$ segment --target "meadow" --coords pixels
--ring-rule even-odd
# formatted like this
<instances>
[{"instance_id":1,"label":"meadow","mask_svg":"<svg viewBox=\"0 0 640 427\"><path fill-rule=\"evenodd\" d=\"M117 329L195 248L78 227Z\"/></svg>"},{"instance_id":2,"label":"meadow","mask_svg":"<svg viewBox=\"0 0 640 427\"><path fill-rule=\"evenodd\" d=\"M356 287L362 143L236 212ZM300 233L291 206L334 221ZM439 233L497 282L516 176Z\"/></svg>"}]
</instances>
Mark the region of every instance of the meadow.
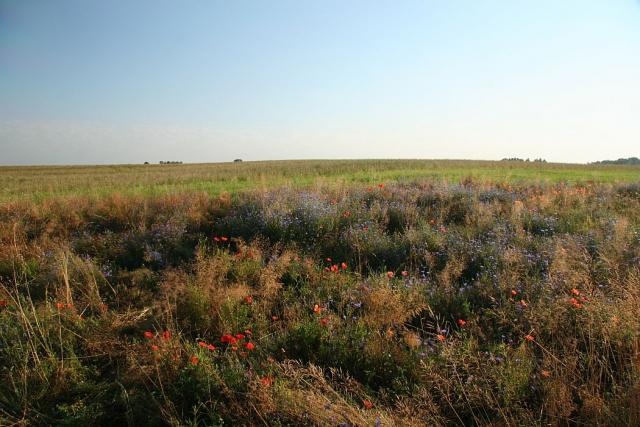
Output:
<instances>
[{"instance_id":1,"label":"meadow","mask_svg":"<svg viewBox=\"0 0 640 427\"><path fill-rule=\"evenodd\" d=\"M470 179L481 182L543 182L600 183L633 182L639 180L640 170L639 166L558 164L526 162L437 160L313 160L309 161L277 161L200 164L160 165L57 166L0 166L0 201L23 200L41 201L48 198L74 196L100 198L111 194L149 196L203 192L212 195L219 195L225 192L233 193L258 189L263 190L277 188L322 188L353 184L362 184L382 182L412 182L419 181L442 182L459 182Z\"/></svg>"},{"instance_id":2,"label":"meadow","mask_svg":"<svg viewBox=\"0 0 640 427\"><path fill-rule=\"evenodd\" d=\"M483 425L500 426L575 425L640 426L640 168L631 166L592 166L501 162L371 161L246 162L239 164L0 168L0 425L242 425L397 426Z\"/></svg>"}]
</instances>

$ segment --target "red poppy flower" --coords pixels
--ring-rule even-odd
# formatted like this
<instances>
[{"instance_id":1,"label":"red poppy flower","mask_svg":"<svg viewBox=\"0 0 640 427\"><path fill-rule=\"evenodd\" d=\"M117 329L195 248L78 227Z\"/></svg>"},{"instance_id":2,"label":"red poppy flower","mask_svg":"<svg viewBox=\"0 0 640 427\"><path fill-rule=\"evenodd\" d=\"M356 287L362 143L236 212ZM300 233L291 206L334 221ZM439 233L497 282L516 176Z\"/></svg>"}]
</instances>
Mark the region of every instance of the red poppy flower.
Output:
<instances>
[{"instance_id":1,"label":"red poppy flower","mask_svg":"<svg viewBox=\"0 0 640 427\"><path fill-rule=\"evenodd\" d=\"M153 351L157 351L159 350L159 346L154 344L152 345L151 346L151 347Z\"/></svg>"},{"instance_id":2,"label":"red poppy flower","mask_svg":"<svg viewBox=\"0 0 640 427\"><path fill-rule=\"evenodd\" d=\"M253 303L253 299L251 295L247 296L244 299L247 304L250 305Z\"/></svg>"},{"instance_id":3,"label":"red poppy flower","mask_svg":"<svg viewBox=\"0 0 640 427\"><path fill-rule=\"evenodd\" d=\"M534 341L535 337L534 339L534 336L530 335L526 335L524 338L528 341Z\"/></svg>"},{"instance_id":4,"label":"red poppy flower","mask_svg":"<svg viewBox=\"0 0 640 427\"><path fill-rule=\"evenodd\" d=\"M213 238L215 242L219 242L220 240L220 238L216 236L213 237L215 238Z\"/></svg>"},{"instance_id":5,"label":"red poppy flower","mask_svg":"<svg viewBox=\"0 0 640 427\"><path fill-rule=\"evenodd\" d=\"M344 262L342 262L341 265L342 270L346 270L347 268L347 264Z\"/></svg>"},{"instance_id":6,"label":"red poppy flower","mask_svg":"<svg viewBox=\"0 0 640 427\"><path fill-rule=\"evenodd\" d=\"M225 242L229 240L227 237L223 236L219 239L224 242Z\"/></svg>"},{"instance_id":7,"label":"red poppy flower","mask_svg":"<svg viewBox=\"0 0 640 427\"><path fill-rule=\"evenodd\" d=\"M547 377L547 378L551 376L551 372L547 370L543 370L542 369L541 374L543 377Z\"/></svg>"},{"instance_id":8,"label":"red poppy flower","mask_svg":"<svg viewBox=\"0 0 640 427\"><path fill-rule=\"evenodd\" d=\"M236 346L232 346L231 349L233 351L237 351L238 349L238 347Z\"/></svg>"},{"instance_id":9,"label":"red poppy flower","mask_svg":"<svg viewBox=\"0 0 640 427\"><path fill-rule=\"evenodd\" d=\"M190 361L191 361L192 366L193 365L197 365L199 362L199 360L196 356L192 356Z\"/></svg>"},{"instance_id":10,"label":"red poppy flower","mask_svg":"<svg viewBox=\"0 0 640 427\"><path fill-rule=\"evenodd\" d=\"M384 188L384 184L383 183L379 183L381 184L378 184L379 189L380 188Z\"/></svg>"},{"instance_id":11,"label":"red poppy flower","mask_svg":"<svg viewBox=\"0 0 640 427\"><path fill-rule=\"evenodd\" d=\"M245 335L240 333L236 334L235 337L236 339L241 340L245 338Z\"/></svg>"},{"instance_id":12,"label":"red poppy flower","mask_svg":"<svg viewBox=\"0 0 640 427\"><path fill-rule=\"evenodd\" d=\"M203 341L201 341L197 344L201 347L207 347L207 343Z\"/></svg>"},{"instance_id":13,"label":"red poppy flower","mask_svg":"<svg viewBox=\"0 0 640 427\"><path fill-rule=\"evenodd\" d=\"M582 306L583 305L579 303L577 299L573 298L572 298L569 300L572 305L577 308L581 308Z\"/></svg>"},{"instance_id":14,"label":"red poppy flower","mask_svg":"<svg viewBox=\"0 0 640 427\"><path fill-rule=\"evenodd\" d=\"M154 333L150 331L145 331L144 333L144 337L150 339L154 337Z\"/></svg>"},{"instance_id":15,"label":"red poppy flower","mask_svg":"<svg viewBox=\"0 0 640 427\"><path fill-rule=\"evenodd\" d=\"M252 342L248 342L245 344L245 348L248 350L254 350L255 346Z\"/></svg>"},{"instance_id":16,"label":"red poppy flower","mask_svg":"<svg viewBox=\"0 0 640 427\"><path fill-rule=\"evenodd\" d=\"M266 386L268 387L272 385L274 381L274 378L271 376L265 376L260 379L260 383L264 386Z\"/></svg>"},{"instance_id":17,"label":"red poppy flower","mask_svg":"<svg viewBox=\"0 0 640 427\"><path fill-rule=\"evenodd\" d=\"M211 351L215 351L216 349L216 348L213 344L209 344L207 347L207 349Z\"/></svg>"},{"instance_id":18,"label":"red poppy flower","mask_svg":"<svg viewBox=\"0 0 640 427\"><path fill-rule=\"evenodd\" d=\"M511 295L513 296L517 295L518 292L515 290L511 290Z\"/></svg>"},{"instance_id":19,"label":"red poppy flower","mask_svg":"<svg viewBox=\"0 0 640 427\"><path fill-rule=\"evenodd\" d=\"M165 340L169 340L171 336L171 335L170 331L166 330L165 330L162 335L162 338Z\"/></svg>"},{"instance_id":20,"label":"red poppy flower","mask_svg":"<svg viewBox=\"0 0 640 427\"><path fill-rule=\"evenodd\" d=\"M324 318L320 319L320 323L324 326L327 326L328 322L328 319L327 318Z\"/></svg>"},{"instance_id":21,"label":"red poppy flower","mask_svg":"<svg viewBox=\"0 0 640 427\"><path fill-rule=\"evenodd\" d=\"M237 341L237 339L231 335L228 335L228 334L221 337L221 341L222 343L226 343L235 344Z\"/></svg>"},{"instance_id":22,"label":"red poppy flower","mask_svg":"<svg viewBox=\"0 0 640 427\"><path fill-rule=\"evenodd\" d=\"M571 291L572 294L578 296L580 293L580 291L574 288Z\"/></svg>"},{"instance_id":23,"label":"red poppy flower","mask_svg":"<svg viewBox=\"0 0 640 427\"><path fill-rule=\"evenodd\" d=\"M370 400L366 399L363 399L363 404L366 409L372 409L374 405L373 404Z\"/></svg>"},{"instance_id":24,"label":"red poppy flower","mask_svg":"<svg viewBox=\"0 0 640 427\"><path fill-rule=\"evenodd\" d=\"M529 305L525 302L527 301L521 300L520 300L519 305L523 308L525 308Z\"/></svg>"},{"instance_id":25,"label":"red poppy flower","mask_svg":"<svg viewBox=\"0 0 640 427\"><path fill-rule=\"evenodd\" d=\"M64 304L62 303L56 303L57 310L58 309L64 309Z\"/></svg>"},{"instance_id":26,"label":"red poppy flower","mask_svg":"<svg viewBox=\"0 0 640 427\"><path fill-rule=\"evenodd\" d=\"M327 262L332 262L332 258L328 257L326 259Z\"/></svg>"},{"instance_id":27,"label":"red poppy flower","mask_svg":"<svg viewBox=\"0 0 640 427\"><path fill-rule=\"evenodd\" d=\"M252 331L247 329L248 330L246 330L243 332L247 335L252 335Z\"/></svg>"},{"instance_id":28,"label":"red poppy flower","mask_svg":"<svg viewBox=\"0 0 640 427\"><path fill-rule=\"evenodd\" d=\"M387 277L391 279L392 278L395 276L394 272L390 271L389 271L385 274L387 274Z\"/></svg>"},{"instance_id":29,"label":"red poppy flower","mask_svg":"<svg viewBox=\"0 0 640 427\"><path fill-rule=\"evenodd\" d=\"M460 327L464 327L466 323L466 321L462 319L458 319L457 322Z\"/></svg>"},{"instance_id":30,"label":"red poppy flower","mask_svg":"<svg viewBox=\"0 0 640 427\"><path fill-rule=\"evenodd\" d=\"M337 273L339 270L338 266L334 264L330 267L330 271L333 272Z\"/></svg>"},{"instance_id":31,"label":"red poppy flower","mask_svg":"<svg viewBox=\"0 0 640 427\"><path fill-rule=\"evenodd\" d=\"M444 342L446 339L447 338L443 335L439 334L435 337L441 342Z\"/></svg>"},{"instance_id":32,"label":"red poppy flower","mask_svg":"<svg viewBox=\"0 0 640 427\"><path fill-rule=\"evenodd\" d=\"M319 314L321 313L322 309L318 304L315 304L313 309L314 313Z\"/></svg>"},{"instance_id":33,"label":"red poppy flower","mask_svg":"<svg viewBox=\"0 0 640 427\"><path fill-rule=\"evenodd\" d=\"M274 315L273 314L271 318L272 320L273 321L277 321L278 319L278 317Z\"/></svg>"}]
</instances>

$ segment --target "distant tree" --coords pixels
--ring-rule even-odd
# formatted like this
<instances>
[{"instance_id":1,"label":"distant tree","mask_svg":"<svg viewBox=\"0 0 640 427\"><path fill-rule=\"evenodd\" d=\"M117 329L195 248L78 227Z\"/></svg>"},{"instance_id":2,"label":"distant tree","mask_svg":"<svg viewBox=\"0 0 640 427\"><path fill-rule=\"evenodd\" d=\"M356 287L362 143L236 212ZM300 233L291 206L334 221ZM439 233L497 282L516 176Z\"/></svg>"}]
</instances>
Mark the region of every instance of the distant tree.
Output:
<instances>
[{"instance_id":1,"label":"distant tree","mask_svg":"<svg viewBox=\"0 0 640 427\"><path fill-rule=\"evenodd\" d=\"M233 161L236 163L242 162L242 159L238 159L240 158L236 159Z\"/></svg>"},{"instance_id":2,"label":"distant tree","mask_svg":"<svg viewBox=\"0 0 640 427\"><path fill-rule=\"evenodd\" d=\"M640 159L637 157L630 157L628 158L620 158L616 160L606 160L594 162L591 164L600 164L607 165L605 164L624 165L640 165Z\"/></svg>"},{"instance_id":3,"label":"distant tree","mask_svg":"<svg viewBox=\"0 0 640 427\"><path fill-rule=\"evenodd\" d=\"M147 165L150 163L147 161L145 161L144 164Z\"/></svg>"},{"instance_id":4,"label":"distant tree","mask_svg":"<svg viewBox=\"0 0 640 427\"><path fill-rule=\"evenodd\" d=\"M512 158L503 158L502 161L522 162L530 162L530 160L528 157L526 160L521 158L514 157ZM534 162L538 162L544 163L548 162L544 159L540 158L537 158L532 161Z\"/></svg>"}]
</instances>

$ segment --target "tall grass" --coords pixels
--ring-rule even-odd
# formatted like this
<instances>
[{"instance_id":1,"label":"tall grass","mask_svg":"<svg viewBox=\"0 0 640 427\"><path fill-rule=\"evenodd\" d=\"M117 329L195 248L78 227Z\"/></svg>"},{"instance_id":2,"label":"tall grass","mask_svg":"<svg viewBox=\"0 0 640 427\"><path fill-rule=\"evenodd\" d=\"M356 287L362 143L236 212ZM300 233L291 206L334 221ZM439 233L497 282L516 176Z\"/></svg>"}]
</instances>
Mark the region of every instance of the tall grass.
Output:
<instances>
[{"instance_id":1,"label":"tall grass","mask_svg":"<svg viewBox=\"0 0 640 427\"><path fill-rule=\"evenodd\" d=\"M469 179L466 184L441 182L369 183L314 188L245 192L234 197L193 192L182 194L52 198L41 201L15 200L0 204L0 424L133 425L636 425L640 423L640 189L639 184L577 184L534 182L481 182Z\"/></svg>"}]
</instances>

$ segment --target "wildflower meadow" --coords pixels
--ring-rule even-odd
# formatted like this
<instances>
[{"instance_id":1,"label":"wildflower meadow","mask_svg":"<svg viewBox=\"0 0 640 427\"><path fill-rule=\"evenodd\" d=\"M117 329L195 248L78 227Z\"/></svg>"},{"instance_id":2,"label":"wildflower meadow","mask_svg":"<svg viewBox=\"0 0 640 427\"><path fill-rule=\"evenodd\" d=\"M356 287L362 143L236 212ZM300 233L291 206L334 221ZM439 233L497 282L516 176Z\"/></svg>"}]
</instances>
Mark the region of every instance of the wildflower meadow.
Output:
<instances>
[{"instance_id":1,"label":"wildflower meadow","mask_svg":"<svg viewBox=\"0 0 640 427\"><path fill-rule=\"evenodd\" d=\"M233 192L190 191L155 194L56 195L39 200L11 197L0 203L0 425L138 425L400 426L479 425L509 426L566 425L640 425L640 189L638 181L450 179L395 179L373 181L352 179L339 185L276 186Z\"/></svg>"}]
</instances>

